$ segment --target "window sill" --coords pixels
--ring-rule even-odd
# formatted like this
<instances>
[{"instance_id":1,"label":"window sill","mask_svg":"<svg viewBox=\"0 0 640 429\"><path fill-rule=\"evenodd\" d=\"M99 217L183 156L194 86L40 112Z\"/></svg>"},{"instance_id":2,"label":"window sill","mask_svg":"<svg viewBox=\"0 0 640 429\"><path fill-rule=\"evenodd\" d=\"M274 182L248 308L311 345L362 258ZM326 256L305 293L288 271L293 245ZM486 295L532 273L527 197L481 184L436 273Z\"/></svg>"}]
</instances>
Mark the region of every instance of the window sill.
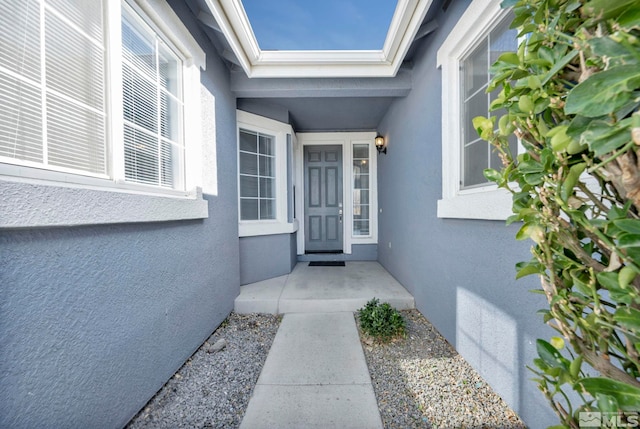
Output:
<instances>
[{"instance_id":1,"label":"window sill","mask_svg":"<svg viewBox=\"0 0 640 429\"><path fill-rule=\"evenodd\" d=\"M295 233L298 229L298 221L294 219L293 223L286 223L275 221L265 221L243 222L239 222L239 237L243 237L267 235L286 234L290 234Z\"/></svg>"},{"instance_id":2,"label":"window sill","mask_svg":"<svg viewBox=\"0 0 640 429\"><path fill-rule=\"evenodd\" d=\"M0 176L0 228L28 228L133 223L196 219L208 218L208 202L204 200L200 189L188 196L163 195L118 188L101 188L72 184L51 182L45 183L40 181Z\"/></svg>"},{"instance_id":3,"label":"window sill","mask_svg":"<svg viewBox=\"0 0 640 429\"><path fill-rule=\"evenodd\" d=\"M485 220L505 220L513 214L511 209L512 205L512 197L510 193L503 189L494 189L489 191L476 192L456 195L456 196L439 200L437 206L437 217L444 218L478 219Z\"/></svg>"}]
</instances>

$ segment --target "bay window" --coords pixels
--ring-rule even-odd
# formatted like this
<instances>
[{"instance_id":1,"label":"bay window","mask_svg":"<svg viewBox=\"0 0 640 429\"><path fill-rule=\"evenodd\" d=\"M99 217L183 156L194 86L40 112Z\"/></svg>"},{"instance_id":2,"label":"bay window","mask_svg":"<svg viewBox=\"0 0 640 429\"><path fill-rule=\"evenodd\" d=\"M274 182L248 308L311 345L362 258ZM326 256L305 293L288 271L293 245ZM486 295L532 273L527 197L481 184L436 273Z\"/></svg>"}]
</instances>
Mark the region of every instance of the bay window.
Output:
<instances>
[{"instance_id":1,"label":"bay window","mask_svg":"<svg viewBox=\"0 0 640 429\"><path fill-rule=\"evenodd\" d=\"M291 125L243 111L237 110L238 178L238 207L239 233L240 237L288 233L296 232L297 224L292 208L293 203L290 199L294 186L290 172L292 168L291 162L293 146L290 142L294 135Z\"/></svg>"}]
</instances>

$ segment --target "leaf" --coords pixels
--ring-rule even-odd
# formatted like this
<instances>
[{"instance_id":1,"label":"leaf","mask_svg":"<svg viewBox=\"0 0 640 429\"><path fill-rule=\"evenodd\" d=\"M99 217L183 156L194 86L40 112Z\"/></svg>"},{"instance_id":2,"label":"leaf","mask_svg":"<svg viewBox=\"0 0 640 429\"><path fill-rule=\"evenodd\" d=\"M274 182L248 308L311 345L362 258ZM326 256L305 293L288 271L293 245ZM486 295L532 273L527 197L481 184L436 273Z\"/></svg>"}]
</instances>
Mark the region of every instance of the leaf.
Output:
<instances>
[{"instance_id":1,"label":"leaf","mask_svg":"<svg viewBox=\"0 0 640 429\"><path fill-rule=\"evenodd\" d=\"M618 411L619 407L616 399L612 396L599 393L597 392L595 396L597 400L598 408L601 412L610 413L614 413Z\"/></svg>"},{"instance_id":2,"label":"leaf","mask_svg":"<svg viewBox=\"0 0 640 429\"><path fill-rule=\"evenodd\" d=\"M580 138L580 142L588 144L590 149L598 156L611 152L623 146L631 140L630 130L629 132L630 119L626 119L613 125L605 121L599 120L592 121L582 133Z\"/></svg>"},{"instance_id":3,"label":"leaf","mask_svg":"<svg viewBox=\"0 0 640 429\"><path fill-rule=\"evenodd\" d=\"M589 40L588 42L592 49L594 54L598 56L605 56L609 58L610 64L617 65L635 63L637 63L636 53L627 46L614 40L610 37L598 37ZM616 61L612 63L611 61Z\"/></svg>"},{"instance_id":4,"label":"leaf","mask_svg":"<svg viewBox=\"0 0 640 429\"><path fill-rule=\"evenodd\" d=\"M585 282L579 277L578 273L572 272L571 277L573 281L574 286L578 291L586 296L592 296L594 292L589 284Z\"/></svg>"},{"instance_id":5,"label":"leaf","mask_svg":"<svg viewBox=\"0 0 640 429\"><path fill-rule=\"evenodd\" d=\"M527 238L533 239L532 240L537 243L540 243L544 237L544 232L543 228L539 225L534 223L525 223L517 233L516 236L516 240L523 240Z\"/></svg>"},{"instance_id":6,"label":"leaf","mask_svg":"<svg viewBox=\"0 0 640 429\"><path fill-rule=\"evenodd\" d=\"M622 306L617 309L613 317L615 321L627 329L635 333L640 333L640 311L632 307Z\"/></svg>"},{"instance_id":7,"label":"leaf","mask_svg":"<svg viewBox=\"0 0 640 429\"><path fill-rule=\"evenodd\" d=\"M474 128L477 132L480 137L484 140L489 140L493 134L494 126L496 117L486 118L481 116L477 116L472 119L472 121Z\"/></svg>"},{"instance_id":8,"label":"leaf","mask_svg":"<svg viewBox=\"0 0 640 429\"><path fill-rule=\"evenodd\" d=\"M551 146L554 151L564 151L572 140L572 138L566 133L569 127L566 125L560 125L551 129L547 134L550 139Z\"/></svg>"},{"instance_id":9,"label":"leaf","mask_svg":"<svg viewBox=\"0 0 640 429\"><path fill-rule=\"evenodd\" d=\"M518 107L522 113L530 113L534 110L534 105L531 98L527 95L523 95L519 97L518 103Z\"/></svg>"},{"instance_id":10,"label":"leaf","mask_svg":"<svg viewBox=\"0 0 640 429\"><path fill-rule=\"evenodd\" d=\"M613 397L617 401L621 411L637 411L640 407L640 389L622 382L606 378L598 377L586 378L581 380L574 385L574 390L582 389L588 392L595 397L598 393Z\"/></svg>"},{"instance_id":11,"label":"leaf","mask_svg":"<svg viewBox=\"0 0 640 429\"><path fill-rule=\"evenodd\" d=\"M636 65L623 65L596 73L574 87L568 94L565 109L566 114L578 114L589 117L597 117L609 114L621 107L632 98L632 91L640 87L640 68Z\"/></svg>"},{"instance_id":12,"label":"leaf","mask_svg":"<svg viewBox=\"0 0 640 429\"><path fill-rule=\"evenodd\" d=\"M544 174L540 173L529 173L524 175L524 181L529 185L535 186L540 185L543 181Z\"/></svg>"},{"instance_id":13,"label":"leaf","mask_svg":"<svg viewBox=\"0 0 640 429\"><path fill-rule=\"evenodd\" d=\"M554 64L553 60L549 62L554 65L549 71L546 75L541 84L544 85L551 79L561 70L575 58L579 53L579 52L576 48L568 53L561 59Z\"/></svg>"},{"instance_id":14,"label":"leaf","mask_svg":"<svg viewBox=\"0 0 640 429\"><path fill-rule=\"evenodd\" d=\"M613 221L614 225L623 231L634 234L640 234L640 220L634 219L618 219Z\"/></svg>"},{"instance_id":15,"label":"leaf","mask_svg":"<svg viewBox=\"0 0 640 429\"><path fill-rule=\"evenodd\" d=\"M516 279L518 279L529 275L541 273L543 271L539 263L535 262L520 262L516 264L517 273L516 274Z\"/></svg>"},{"instance_id":16,"label":"leaf","mask_svg":"<svg viewBox=\"0 0 640 429\"><path fill-rule=\"evenodd\" d=\"M506 52L502 54L497 58L496 62L503 62L508 64L519 65L520 65L520 61L518 56L517 53L513 52Z\"/></svg>"},{"instance_id":17,"label":"leaf","mask_svg":"<svg viewBox=\"0 0 640 429\"><path fill-rule=\"evenodd\" d=\"M562 184L561 191L561 196L564 201L568 201L569 197L573 194L574 188L580 177L586 168L586 163L582 162L583 163L576 164L571 167L567 176Z\"/></svg>"},{"instance_id":18,"label":"leaf","mask_svg":"<svg viewBox=\"0 0 640 429\"><path fill-rule=\"evenodd\" d=\"M498 183L502 182L502 174L498 171L497 170L488 168L483 171L483 173L486 179L490 181Z\"/></svg>"},{"instance_id":19,"label":"leaf","mask_svg":"<svg viewBox=\"0 0 640 429\"><path fill-rule=\"evenodd\" d=\"M619 275L619 284L622 289L626 289L629 285L635 278L637 274L634 268L629 266L625 266L620 270Z\"/></svg>"},{"instance_id":20,"label":"leaf","mask_svg":"<svg viewBox=\"0 0 640 429\"><path fill-rule=\"evenodd\" d=\"M562 356L558 350L549 343L539 338L536 342L536 347L538 354L543 361L552 368L561 368L568 369L569 365L568 360Z\"/></svg>"},{"instance_id":21,"label":"leaf","mask_svg":"<svg viewBox=\"0 0 640 429\"><path fill-rule=\"evenodd\" d=\"M607 214L607 218L610 220L614 221L620 219L625 219L626 217L627 212L628 208L626 209L621 208L613 205Z\"/></svg>"},{"instance_id":22,"label":"leaf","mask_svg":"<svg viewBox=\"0 0 640 429\"><path fill-rule=\"evenodd\" d=\"M626 11L623 15L618 18L618 24L623 28L629 28L639 25L636 23L640 22L640 8L633 8Z\"/></svg>"},{"instance_id":23,"label":"leaf","mask_svg":"<svg viewBox=\"0 0 640 429\"><path fill-rule=\"evenodd\" d=\"M539 173L543 171L543 166L540 162L533 160L525 160L521 162L520 162L518 166L518 168L521 172L526 173Z\"/></svg>"},{"instance_id":24,"label":"leaf","mask_svg":"<svg viewBox=\"0 0 640 429\"><path fill-rule=\"evenodd\" d=\"M609 289L618 289L619 287L618 277L618 273L614 272L601 272L596 275L598 281L604 288Z\"/></svg>"},{"instance_id":25,"label":"leaf","mask_svg":"<svg viewBox=\"0 0 640 429\"><path fill-rule=\"evenodd\" d=\"M640 234L624 233L619 236L618 243L618 247L623 248L636 247L640 247Z\"/></svg>"},{"instance_id":26,"label":"leaf","mask_svg":"<svg viewBox=\"0 0 640 429\"><path fill-rule=\"evenodd\" d=\"M603 19L604 20L616 17L623 14L627 9L632 10L637 6L637 0L618 0L614 1L608 0L591 0L584 5L582 9L583 13L587 16Z\"/></svg>"},{"instance_id":27,"label":"leaf","mask_svg":"<svg viewBox=\"0 0 640 429\"><path fill-rule=\"evenodd\" d=\"M581 367L583 359L583 355L578 355L576 359L571 362L570 367L570 371L569 369L570 374L573 378L577 378L579 374Z\"/></svg>"}]
</instances>

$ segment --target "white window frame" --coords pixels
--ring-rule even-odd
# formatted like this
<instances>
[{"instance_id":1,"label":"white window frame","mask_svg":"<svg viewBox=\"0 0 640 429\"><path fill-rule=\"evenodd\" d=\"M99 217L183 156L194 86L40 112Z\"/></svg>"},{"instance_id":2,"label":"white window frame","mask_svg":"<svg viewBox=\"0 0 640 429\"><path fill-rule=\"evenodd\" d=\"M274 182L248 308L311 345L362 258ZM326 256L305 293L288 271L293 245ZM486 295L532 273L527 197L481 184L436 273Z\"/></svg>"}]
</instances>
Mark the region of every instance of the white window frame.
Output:
<instances>
[{"instance_id":1,"label":"white window frame","mask_svg":"<svg viewBox=\"0 0 640 429\"><path fill-rule=\"evenodd\" d=\"M183 61L184 140L185 144L184 167L186 171L184 190L174 190L124 181L124 161L122 95L122 74L120 56L121 43L120 30L123 4L121 0L104 0L106 58L105 71L107 78L107 126L108 178L95 177L77 172L56 171L39 167L25 166L18 163L0 163L0 193L3 197L0 206L0 228L18 228L160 221L208 218L208 206L202 195L201 187L203 182L200 93L200 69L205 69L205 54L183 23L167 3L148 0L127 0L127 4L145 16L145 20L174 48Z\"/></svg>"},{"instance_id":2,"label":"white window frame","mask_svg":"<svg viewBox=\"0 0 640 429\"><path fill-rule=\"evenodd\" d=\"M453 218L505 220L512 214L511 208L512 200L511 195L506 189L499 189L494 183L462 190L460 185L462 157L461 132L461 96L462 80L460 70L463 58L475 47L480 40L488 35L490 31L510 11L500 8L501 0L474 0L469 6L440 48L437 54L437 64L442 72L442 199L438 200L437 215L441 218Z\"/></svg>"},{"instance_id":3,"label":"white window frame","mask_svg":"<svg viewBox=\"0 0 640 429\"><path fill-rule=\"evenodd\" d=\"M239 237L294 233L297 229L297 221L288 222L287 176L287 134L294 135L292 127L288 124L243 111L237 110L236 116L237 124L237 147L238 207ZM256 132L274 137L275 151L275 219L251 220L241 220L240 215L240 172L239 141L241 129Z\"/></svg>"}]
</instances>

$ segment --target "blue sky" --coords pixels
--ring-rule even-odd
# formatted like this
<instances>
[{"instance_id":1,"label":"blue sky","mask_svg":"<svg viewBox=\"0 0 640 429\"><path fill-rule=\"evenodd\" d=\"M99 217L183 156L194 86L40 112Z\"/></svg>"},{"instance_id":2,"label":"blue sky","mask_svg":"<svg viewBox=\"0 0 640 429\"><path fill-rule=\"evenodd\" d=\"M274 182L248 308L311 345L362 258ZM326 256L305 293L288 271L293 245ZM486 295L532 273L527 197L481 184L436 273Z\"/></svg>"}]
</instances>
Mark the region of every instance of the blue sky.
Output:
<instances>
[{"instance_id":1,"label":"blue sky","mask_svg":"<svg viewBox=\"0 0 640 429\"><path fill-rule=\"evenodd\" d=\"M261 50L377 50L382 49L397 2L396 0L242 0Z\"/></svg>"}]
</instances>

